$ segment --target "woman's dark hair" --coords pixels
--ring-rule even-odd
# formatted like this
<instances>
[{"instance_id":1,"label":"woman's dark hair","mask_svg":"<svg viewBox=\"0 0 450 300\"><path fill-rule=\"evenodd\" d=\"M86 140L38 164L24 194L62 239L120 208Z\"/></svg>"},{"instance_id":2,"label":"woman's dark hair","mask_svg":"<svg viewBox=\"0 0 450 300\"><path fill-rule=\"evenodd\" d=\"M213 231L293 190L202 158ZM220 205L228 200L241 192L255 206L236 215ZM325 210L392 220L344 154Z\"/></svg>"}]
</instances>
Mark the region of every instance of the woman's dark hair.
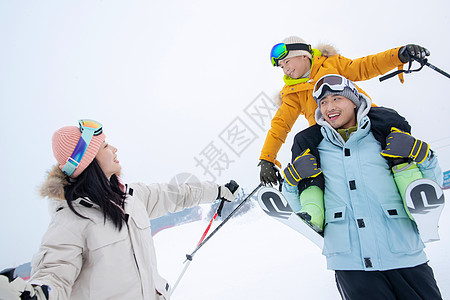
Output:
<instances>
[{"instance_id":1,"label":"woman's dark hair","mask_svg":"<svg viewBox=\"0 0 450 300\"><path fill-rule=\"evenodd\" d=\"M105 223L107 218L112 221L115 227L120 231L122 228L124 217L123 211L126 194L120 189L118 179L116 175L114 175L108 180L99 165L95 158L90 164L75 180L71 179L69 180L70 184L66 185L64 189L65 198L70 209L77 215L83 218L88 219L88 218L82 215L75 210L71 202L79 198L86 198L98 205L99 205L103 213Z\"/></svg>"}]
</instances>

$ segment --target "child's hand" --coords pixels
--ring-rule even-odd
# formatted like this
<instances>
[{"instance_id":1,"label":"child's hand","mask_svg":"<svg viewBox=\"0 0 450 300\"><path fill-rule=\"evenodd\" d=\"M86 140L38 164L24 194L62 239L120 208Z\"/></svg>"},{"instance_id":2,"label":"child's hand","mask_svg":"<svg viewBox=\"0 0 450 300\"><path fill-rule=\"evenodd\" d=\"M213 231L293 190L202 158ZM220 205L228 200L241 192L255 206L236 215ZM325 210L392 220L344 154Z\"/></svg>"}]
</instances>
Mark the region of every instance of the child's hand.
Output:
<instances>
[{"instance_id":1,"label":"child's hand","mask_svg":"<svg viewBox=\"0 0 450 300\"><path fill-rule=\"evenodd\" d=\"M408 44L400 49L398 55L400 60L404 63L408 62L412 59L425 59L427 55L428 56L430 55L430 51L425 48L421 46L413 44Z\"/></svg>"},{"instance_id":2,"label":"child's hand","mask_svg":"<svg viewBox=\"0 0 450 300\"><path fill-rule=\"evenodd\" d=\"M261 165L260 178L260 182L265 183L263 184L268 184L273 185L271 184L277 185L279 182L280 177L278 171L275 167L274 163L265 160L261 160L259 164L260 167Z\"/></svg>"}]
</instances>

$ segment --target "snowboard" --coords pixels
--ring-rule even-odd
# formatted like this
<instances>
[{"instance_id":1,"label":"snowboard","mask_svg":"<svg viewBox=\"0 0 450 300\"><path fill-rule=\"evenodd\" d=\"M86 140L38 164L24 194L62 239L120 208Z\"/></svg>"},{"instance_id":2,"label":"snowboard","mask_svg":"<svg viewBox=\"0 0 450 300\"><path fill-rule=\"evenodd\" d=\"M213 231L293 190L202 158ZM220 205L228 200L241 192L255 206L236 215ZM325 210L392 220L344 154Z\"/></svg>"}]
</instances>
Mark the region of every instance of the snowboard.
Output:
<instances>
[{"instance_id":1,"label":"snowboard","mask_svg":"<svg viewBox=\"0 0 450 300\"><path fill-rule=\"evenodd\" d=\"M409 184L405 192L405 209L407 209L415 222L421 238L424 243L440 240L438 229L438 222L445 203L445 197L442 189L435 181L425 178L418 179Z\"/></svg>"},{"instance_id":2,"label":"snowboard","mask_svg":"<svg viewBox=\"0 0 450 300\"><path fill-rule=\"evenodd\" d=\"M321 249L323 248L323 236L316 231L312 226L314 226L294 213L285 198L279 190L275 188L266 186L261 188L258 192L257 199L260 206L267 215L291 228L306 237Z\"/></svg>"}]
</instances>

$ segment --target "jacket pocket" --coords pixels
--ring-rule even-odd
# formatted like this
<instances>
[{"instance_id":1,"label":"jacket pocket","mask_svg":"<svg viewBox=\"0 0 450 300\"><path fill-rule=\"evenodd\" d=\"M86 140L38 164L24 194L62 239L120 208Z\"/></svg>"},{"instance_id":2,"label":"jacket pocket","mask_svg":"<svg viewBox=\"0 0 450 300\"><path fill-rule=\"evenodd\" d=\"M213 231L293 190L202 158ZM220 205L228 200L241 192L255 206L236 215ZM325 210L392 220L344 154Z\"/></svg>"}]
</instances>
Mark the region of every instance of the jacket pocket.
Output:
<instances>
[{"instance_id":1,"label":"jacket pocket","mask_svg":"<svg viewBox=\"0 0 450 300\"><path fill-rule=\"evenodd\" d=\"M108 222L105 224L96 225L91 231L89 235L87 235L86 242L88 250L94 251L108 246L114 244L118 243L128 238L128 234L125 226L119 231L110 223Z\"/></svg>"},{"instance_id":2,"label":"jacket pocket","mask_svg":"<svg viewBox=\"0 0 450 300\"><path fill-rule=\"evenodd\" d=\"M346 217L346 206L339 207L330 209L326 209L325 216L325 228L324 235L325 233L323 252L324 255L329 256L336 254L345 253L349 253L351 249L350 250L350 245L349 226L348 221Z\"/></svg>"},{"instance_id":3,"label":"jacket pocket","mask_svg":"<svg viewBox=\"0 0 450 300\"><path fill-rule=\"evenodd\" d=\"M390 203L381 205L383 209L386 223L386 232L388 239L390 248L393 253L402 253L409 254L421 251L425 246L420 238L415 222L409 219L409 218L402 203Z\"/></svg>"},{"instance_id":4,"label":"jacket pocket","mask_svg":"<svg viewBox=\"0 0 450 300\"><path fill-rule=\"evenodd\" d=\"M138 229L143 230L150 230L151 222L150 224L150 219L145 210L146 209L135 209L131 215L130 214L131 219L135 224Z\"/></svg>"}]
</instances>

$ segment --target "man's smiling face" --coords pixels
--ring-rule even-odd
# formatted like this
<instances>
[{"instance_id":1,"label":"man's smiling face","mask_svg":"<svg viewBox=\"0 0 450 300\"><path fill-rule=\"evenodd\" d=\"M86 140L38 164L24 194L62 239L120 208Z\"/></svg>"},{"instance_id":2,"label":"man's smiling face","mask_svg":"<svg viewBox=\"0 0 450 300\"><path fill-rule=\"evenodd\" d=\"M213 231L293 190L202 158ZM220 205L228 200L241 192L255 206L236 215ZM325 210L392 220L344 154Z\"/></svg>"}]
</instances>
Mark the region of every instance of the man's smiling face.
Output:
<instances>
[{"instance_id":1,"label":"man's smiling face","mask_svg":"<svg viewBox=\"0 0 450 300\"><path fill-rule=\"evenodd\" d=\"M330 94L322 99L320 102L320 110L326 122L328 122L333 128L338 129L347 129L351 127L356 125L356 116L355 111L356 105L349 99L343 96Z\"/></svg>"}]
</instances>

